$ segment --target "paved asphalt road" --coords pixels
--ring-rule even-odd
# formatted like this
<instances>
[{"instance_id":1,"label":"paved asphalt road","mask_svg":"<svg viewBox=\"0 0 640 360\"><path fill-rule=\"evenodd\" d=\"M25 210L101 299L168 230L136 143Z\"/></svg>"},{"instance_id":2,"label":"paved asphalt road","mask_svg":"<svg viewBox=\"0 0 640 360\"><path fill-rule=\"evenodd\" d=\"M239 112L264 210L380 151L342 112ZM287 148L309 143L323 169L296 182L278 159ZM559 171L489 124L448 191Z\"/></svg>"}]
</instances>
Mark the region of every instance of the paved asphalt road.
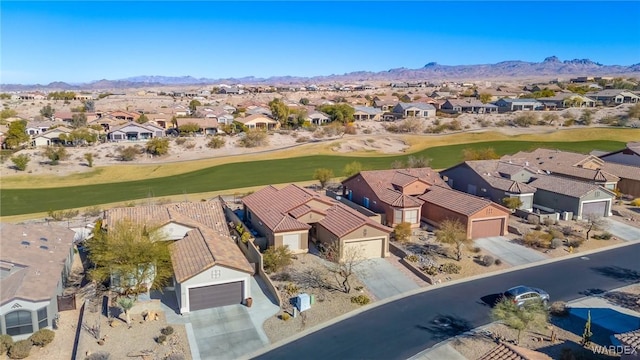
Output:
<instances>
[{"instance_id":1,"label":"paved asphalt road","mask_svg":"<svg viewBox=\"0 0 640 360\"><path fill-rule=\"evenodd\" d=\"M575 258L440 288L385 304L330 326L262 355L257 359L405 359L450 337L490 322L490 308L484 301L493 303L497 294L512 286L523 284L542 288L549 292L552 301L558 300L567 301L579 298L596 289L605 291L640 281L640 243L590 255L588 259ZM437 325L444 322L452 325L445 327Z\"/></svg>"}]
</instances>

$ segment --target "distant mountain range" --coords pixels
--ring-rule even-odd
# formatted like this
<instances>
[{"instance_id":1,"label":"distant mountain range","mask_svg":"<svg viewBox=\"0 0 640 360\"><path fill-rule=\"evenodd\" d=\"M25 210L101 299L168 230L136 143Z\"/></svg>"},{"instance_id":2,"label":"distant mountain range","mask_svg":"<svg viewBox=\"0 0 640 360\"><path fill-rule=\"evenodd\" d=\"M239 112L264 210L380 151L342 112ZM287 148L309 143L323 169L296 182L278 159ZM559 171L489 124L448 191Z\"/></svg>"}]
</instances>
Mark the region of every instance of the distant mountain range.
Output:
<instances>
[{"instance_id":1,"label":"distant mountain range","mask_svg":"<svg viewBox=\"0 0 640 360\"><path fill-rule=\"evenodd\" d=\"M100 80L82 84L71 84L63 82L54 82L47 85L36 85L2 84L2 91L65 90L107 90L169 86L230 84L263 85L294 84L311 84L371 82L464 80L471 80L492 79L570 76L587 76L629 74L640 73L640 63L629 66L613 65L605 65L586 59L578 59L562 61L555 56L550 56L541 62L507 61L492 64L470 65L442 65L432 62L419 69L398 68L380 72L360 71L337 75L308 77L280 76L265 78L248 77L219 79L197 78L190 76L173 77L161 76L139 76L116 80Z\"/></svg>"}]
</instances>

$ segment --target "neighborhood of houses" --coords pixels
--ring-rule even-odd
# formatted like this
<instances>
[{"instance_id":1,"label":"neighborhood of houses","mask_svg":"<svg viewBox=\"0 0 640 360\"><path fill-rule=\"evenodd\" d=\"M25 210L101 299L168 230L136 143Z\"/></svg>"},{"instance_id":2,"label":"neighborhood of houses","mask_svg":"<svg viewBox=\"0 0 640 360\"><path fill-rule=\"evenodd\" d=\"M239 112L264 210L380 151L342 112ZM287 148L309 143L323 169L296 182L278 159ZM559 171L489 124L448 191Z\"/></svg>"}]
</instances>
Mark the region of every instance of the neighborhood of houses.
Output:
<instances>
[{"instance_id":1,"label":"neighborhood of houses","mask_svg":"<svg viewBox=\"0 0 640 360\"><path fill-rule=\"evenodd\" d=\"M321 256L337 263L357 257L359 262L397 257L398 228L406 226L412 234L436 233L445 222L459 222L464 239L477 240L490 238L509 243L508 234L527 235L514 231L513 222L584 224L613 218L620 199L640 199L640 142L628 142L624 148L611 152L595 151L585 154L542 148L510 154L497 159L466 161L440 171L427 167L361 171L325 189L294 184L265 187L237 198L219 197L193 202L139 205L106 209L95 219L100 226L92 230L108 234L126 221L142 229L155 228L169 245L172 277L163 289L169 308L178 316L230 306L249 307L263 294L274 302L280 314L292 306L264 265L267 251L282 248L291 256ZM97 142L128 143L181 135L210 136L262 130L270 132L286 127L307 126L312 129L335 122L392 122L413 119L430 124L462 114L550 113L574 108L580 111L640 103L639 91L611 87L609 78L575 78L568 84L554 83L486 87L470 84L393 83L382 86L366 85L252 87L232 84L186 91L138 91L135 106L99 110L101 103L120 94L76 94L64 101L80 103L83 109L55 110L50 107L70 107L41 92L2 94L6 109L16 109L0 123L0 141L4 149L76 145L71 135L81 129ZM87 255L85 227L81 234L55 222L40 223L0 224L0 332L16 341L26 339L42 329L59 329L60 313L77 306L66 290L77 254ZM116 293L125 293L134 286L135 273L112 273L106 287ZM18 105L26 102L49 101L49 109L40 115L24 112ZM8 142L12 123L21 123L28 140L18 144ZM154 267L143 263L140 271L150 270L141 285L148 298L154 279ZM151 99L169 99L167 105L155 106ZM269 102L255 95L275 94ZM406 272L415 273L417 269L407 265Z\"/></svg>"},{"instance_id":2,"label":"neighborhood of houses","mask_svg":"<svg viewBox=\"0 0 640 360\"><path fill-rule=\"evenodd\" d=\"M107 233L124 220L143 228L157 227L164 235L162 240L169 242L173 275L165 291L176 300L176 313L184 315L195 311L232 305L251 306L253 296L264 289L254 287L251 277L260 277L280 308L286 303L263 268L263 254L267 249L284 247L294 254L310 253L312 248L332 248L337 250L336 262L354 252L363 260L389 257L397 226L407 222L412 229L437 228L446 220L462 223L465 238L476 239L506 235L513 218L576 222L612 216L614 203L622 196L640 198L640 143L628 143L625 148L612 152L594 152L588 155L542 148L527 152L523 151L494 160L467 161L439 172L429 168L415 168L363 171L349 177L325 191L290 184L280 188L268 186L233 201L221 197L200 201L106 209L100 217L103 231ZM63 293L79 238L73 230L54 224L15 224L2 223L0 227L2 246L0 257L1 276L0 330L17 340L27 338L39 329L54 328L60 311L64 310ZM128 274L113 274L110 287L121 290L131 285ZM239 228L248 230L249 238L242 237ZM145 284L147 292L153 280L152 275ZM516 197L517 202L505 201Z\"/></svg>"},{"instance_id":3,"label":"neighborhood of houses","mask_svg":"<svg viewBox=\"0 0 640 360\"><path fill-rule=\"evenodd\" d=\"M639 92L625 88L614 88L610 78L591 78L592 82L575 79L570 83L547 83L543 84L498 86L481 88L476 84L445 83L439 86L425 83L394 83L379 87L370 85L298 86L253 87L221 85L214 88L189 91L142 91L124 96L138 99L124 109L95 110L106 99L121 96L117 94L87 94L67 92L66 103L77 102L81 107L58 110L41 116L26 112L18 104L26 105L25 101L47 102L55 108L57 103L51 104L51 96L41 92L4 94L3 102L8 109L14 110L0 127L0 140L7 137L6 123L20 120L26 122L24 131L31 137L27 144L36 147L69 143L68 134L78 127L85 127L99 139L112 142L145 140L183 133L202 135L212 135L251 129L276 130L282 127L299 126L305 124L312 127L327 124L333 121L374 121L391 122L415 117L425 122L458 114L499 114L524 111L550 111L574 108L587 109L639 103ZM271 93L288 110L284 114L263 97ZM151 105L155 99L174 99L162 107ZM349 109L343 117L334 107L345 104ZM84 119L78 122L79 111Z\"/></svg>"}]
</instances>

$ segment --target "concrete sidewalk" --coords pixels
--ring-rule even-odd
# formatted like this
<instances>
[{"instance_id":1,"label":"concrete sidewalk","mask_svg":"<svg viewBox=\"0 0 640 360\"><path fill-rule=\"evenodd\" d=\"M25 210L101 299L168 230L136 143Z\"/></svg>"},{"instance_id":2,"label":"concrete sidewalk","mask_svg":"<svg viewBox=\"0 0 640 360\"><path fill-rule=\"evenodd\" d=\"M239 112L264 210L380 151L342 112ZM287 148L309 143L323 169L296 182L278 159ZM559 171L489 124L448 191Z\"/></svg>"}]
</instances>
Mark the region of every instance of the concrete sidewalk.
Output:
<instances>
[{"instance_id":1,"label":"concrete sidewalk","mask_svg":"<svg viewBox=\"0 0 640 360\"><path fill-rule=\"evenodd\" d=\"M477 239L474 241L475 245L491 253L504 262L514 266L523 265L540 261L547 259L547 257L538 251L513 243L506 237L497 236Z\"/></svg>"}]
</instances>

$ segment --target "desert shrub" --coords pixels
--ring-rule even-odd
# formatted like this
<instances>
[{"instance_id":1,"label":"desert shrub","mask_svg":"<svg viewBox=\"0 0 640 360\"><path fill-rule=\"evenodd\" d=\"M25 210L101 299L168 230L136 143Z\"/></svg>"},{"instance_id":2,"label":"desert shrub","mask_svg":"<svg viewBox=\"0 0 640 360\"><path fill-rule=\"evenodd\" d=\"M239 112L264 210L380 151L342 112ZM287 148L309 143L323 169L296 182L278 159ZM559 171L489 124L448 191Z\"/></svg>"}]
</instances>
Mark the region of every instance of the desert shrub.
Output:
<instances>
[{"instance_id":1,"label":"desert shrub","mask_svg":"<svg viewBox=\"0 0 640 360\"><path fill-rule=\"evenodd\" d=\"M191 149L195 148L196 144L194 143L196 142L190 141L186 143L182 146L186 149Z\"/></svg>"},{"instance_id":2,"label":"desert shrub","mask_svg":"<svg viewBox=\"0 0 640 360\"><path fill-rule=\"evenodd\" d=\"M496 266L497 265L498 266L502 264L502 260L498 258L496 258L494 262Z\"/></svg>"},{"instance_id":3,"label":"desert shrub","mask_svg":"<svg viewBox=\"0 0 640 360\"><path fill-rule=\"evenodd\" d=\"M166 328L161 329L161 334L168 336L173 334L174 332L174 331L173 327L169 326L165 327Z\"/></svg>"},{"instance_id":4,"label":"desert shrub","mask_svg":"<svg viewBox=\"0 0 640 360\"><path fill-rule=\"evenodd\" d=\"M539 223L539 218L536 216L532 215L528 215L527 218L527 222L530 224L534 225L538 225Z\"/></svg>"},{"instance_id":5,"label":"desert shrub","mask_svg":"<svg viewBox=\"0 0 640 360\"><path fill-rule=\"evenodd\" d=\"M561 230L564 236L568 236L572 234L573 232L573 228L570 226L566 226L561 229L563 230Z\"/></svg>"},{"instance_id":6,"label":"desert shrub","mask_svg":"<svg viewBox=\"0 0 640 360\"><path fill-rule=\"evenodd\" d=\"M277 272L283 268L287 266L292 264L292 256L291 252L288 247L282 246L277 247L271 247L266 250L263 254L263 264L265 271L269 273L273 272Z\"/></svg>"},{"instance_id":7,"label":"desert shrub","mask_svg":"<svg viewBox=\"0 0 640 360\"><path fill-rule=\"evenodd\" d=\"M14 167L18 170L22 171L26 170L27 165L30 160L30 156L27 154L20 154L10 158L10 160L14 163Z\"/></svg>"},{"instance_id":8,"label":"desert shrub","mask_svg":"<svg viewBox=\"0 0 640 360\"><path fill-rule=\"evenodd\" d=\"M21 340L16 342L9 348L8 353L8 357L11 359L23 359L29 356L29 354L33 345L30 340Z\"/></svg>"},{"instance_id":9,"label":"desert shrub","mask_svg":"<svg viewBox=\"0 0 640 360\"><path fill-rule=\"evenodd\" d=\"M612 234L608 232L605 232L600 235L599 236L598 238L602 240L610 240L612 238Z\"/></svg>"},{"instance_id":10,"label":"desert shrub","mask_svg":"<svg viewBox=\"0 0 640 360\"><path fill-rule=\"evenodd\" d=\"M311 139L307 136L301 136L296 139L296 143L304 143L309 141Z\"/></svg>"},{"instance_id":11,"label":"desert shrub","mask_svg":"<svg viewBox=\"0 0 640 360\"><path fill-rule=\"evenodd\" d=\"M470 250L474 253L479 253L481 252L481 248L476 246L475 246Z\"/></svg>"},{"instance_id":12,"label":"desert shrub","mask_svg":"<svg viewBox=\"0 0 640 360\"><path fill-rule=\"evenodd\" d=\"M352 124L354 123L349 123L344 126L344 133L350 135L355 135L357 131L356 132L356 127Z\"/></svg>"},{"instance_id":13,"label":"desert shrub","mask_svg":"<svg viewBox=\"0 0 640 360\"><path fill-rule=\"evenodd\" d=\"M507 121L503 119L504 120L501 120L494 122L494 126L497 127L503 127L507 125Z\"/></svg>"},{"instance_id":14,"label":"desert shrub","mask_svg":"<svg viewBox=\"0 0 640 360\"><path fill-rule=\"evenodd\" d=\"M288 321L290 319L290 315L289 314L285 312L286 313L284 313L280 315L280 319L284 321Z\"/></svg>"},{"instance_id":15,"label":"desert shrub","mask_svg":"<svg viewBox=\"0 0 640 360\"><path fill-rule=\"evenodd\" d=\"M184 144L187 140L187 138L183 137L177 137L175 141L177 145L181 145Z\"/></svg>"},{"instance_id":16,"label":"desert shrub","mask_svg":"<svg viewBox=\"0 0 640 360\"><path fill-rule=\"evenodd\" d=\"M553 316L567 316L569 313L568 309L565 302L561 301L555 301L550 305L549 309L549 313Z\"/></svg>"},{"instance_id":17,"label":"desert shrub","mask_svg":"<svg viewBox=\"0 0 640 360\"><path fill-rule=\"evenodd\" d=\"M371 134L372 132L372 130L368 128L366 129L364 129L363 132L365 134Z\"/></svg>"},{"instance_id":18,"label":"desert shrub","mask_svg":"<svg viewBox=\"0 0 640 360\"><path fill-rule=\"evenodd\" d=\"M405 260L411 262L417 262L419 260L418 256L414 254L410 254L405 257Z\"/></svg>"},{"instance_id":19,"label":"desert shrub","mask_svg":"<svg viewBox=\"0 0 640 360\"><path fill-rule=\"evenodd\" d=\"M140 152L137 147L132 146L128 146L130 147L123 148L119 150L119 157L120 161L133 161L137 156Z\"/></svg>"},{"instance_id":20,"label":"desert shrub","mask_svg":"<svg viewBox=\"0 0 640 360\"><path fill-rule=\"evenodd\" d=\"M487 267L493 265L495 260L494 259L492 256L488 255L484 255L482 259L482 264Z\"/></svg>"},{"instance_id":21,"label":"desert shrub","mask_svg":"<svg viewBox=\"0 0 640 360\"><path fill-rule=\"evenodd\" d=\"M553 238L563 238L563 234L564 235L560 230L555 229L551 229L550 231L549 229L549 233L552 237Z\"/></svg>"},{"instance_id":22,"label":"desert shrub","mask_svg":"<svg viewBox=\"0 0 640 360\"><path fill-rule=\"evenodd\" d=\"M633 200L630 202L631 207L632 206L640 206L640 198L637 198Z\"/></svg>"},{"instance_id":23,"label":"desert shrub","mask_svg":"<svg viewBox=\"0 0 640 360\"><path fill-rule=\"evenodd\" d=\"M395 240L401 243L403 243L409 241L411 237L411 224L407 222L403 222L396 225L393 232Z\"/></svg>"},{"instance_id":24,"label":"desert shrub","mask_svg":"<svg viewBox=\"0 0 640 360\"><path fill-rule=\"evenodd\" d=\"M146 143L146 152L153 155L166 155L169 150L169 138L159 138L157 137L150 140Z\"/></svg>"},{"instance_id":25,"label":"desert shrub","mask_svg":"<svg viewBox=\"0 0 640 360\"><path fill-rule=\"evenodd\" d=\"M241 240L243 243L247 243L251 237L251 233L249 232L243 232L241 236Z\"/></svg>"},{"instance_id":26,"label":"desert shrub","mask_svg":"<svg viewBox=\"0 0 640 360\"><path fill-rule=\"evenodd\" d=\"M551 249L555 249L559 248L563 246L564 242L562 239L558 238L555 238L551 240L550 247Z\"/></svg>"},{"instance_id":27,"label":"desert shrub","mask_svg":"<svg viewBox=\"0 0 640 360\"><path fill-rule=\"evenodd\" d=\"M99 207L97 206L93 206L86 209L85 210L84 215L89 217L93 217L101 215L103 210Z\"/></svg>"},{"instance_id":28,"label":"desert shrub","mask_svg":"<svg viewBox=\"0 0 640 360\"><path fill-rule=\"evenodd\" d=\"M218 149L223 147L224 146L226 142L224 138L217 136L215 136L208 142L207 147L214 149Z\"/></svg>"},{"instance_id":29,"label":"desert shrub","mask_svg":"<svg viewBox=\"0 0 640 360\"><path fill-rule=\"evenodd\" d=\"M6 353L13 343L13 338L9 335L4 334L0 335L0 355L2 355Z\"/></svg>"},{"instance_id":30,"label":"desert shrub","mask_svg":"<svg viewBox=\"0 0 640 360\"><path fill-rule=\"evenodd\" d=\"M513 119L513 123L519 126L526 127L528 127L532 125L537 124L538 120L538 115L535 113L531 112L527 112L527 113L522 114Z\"/></svg>"},{"instance_id":31,"label":"desert shrub","mask_svg":"<svg viewBox=\"0 0 640 360\"><path fill-rule=\"evenodd\" d=\"M165 335L159 335L156 340L158 342L156 343L162 344L166 342L167 338L167 336Z\"/></svg>"},{"instance_id":32,"label":"desert shrub","mask_svg":"<svg viewBox=\"0 0 640 360\"><path fill-rule=\"evenodd\" d=\"M86 360L108 360L111 358L110 353L103 351L98 351L100 352L93 353L89 355L84 359Z\"/></svg>"},{"instance_id":33,"label":"desert shrub","mask_svg":"<svg viewBox=\"0 0 640 360\"><path fill-rule=\"evenodd\" d=\"M584 241L584 239L579 237L573 237L568 240L568 246L575 248L579 247Z\"/></svg>"},{"instance_id":34,"label":"desert shrub","mask_svg":"<svg viewBox=\"0 0 640 360\"><path fill-rule=\"evenodd\" d=\"M573 126L575 123L575 119L568 119L564 121L563 125L566 127Z\"/></svg>"},{"instance_id":35,"label":"desert shrub","mask_svg":"<svg viewBox=\"0 0 640 360\"><path fill-rule=\"evenodd\" d=\"M245 132L245 136L237 143L242 147L248 148L264 146L268 145L269 141L268 142L267 132L262 130L256 129L252 129Z\"/></svg>"},{"instance_id":36,"label":"desert shrub","mask_svg":"<svg viewBox=\"0 0 640 360\"><path fill-rule=\"evenodd\" d=\"M299 292L299 288L293 283L288 283L283 286L283 289L287 294L292 295L296 294Z\"/></svg>"},{"instance_id":37,"label":"desert shrub","mask_svg":"<svg viewBox=\"0 0 640 360\"><path fill-rule=\"evenodd\" d=\"M451 262L444 264L442 267L443 272L447 273L448 274L457 274L460 272L461 268L461 266L456 264L452 262Z\"/></svg>"},{"instance_id":38,"label":"desert shrub","mask_svg":"<svg viewBox=\"0 0 640 360\"><path fill-rule=\"evenodd\" d=\"M55 335L54 331L47 329L40 329L31 335L29 338L33 345L41 347L43 347L47 345L52 342L55 336Z\"/></svg>"},{"instance_id":39,"label":"desert shrub","mask_svg":"<svg viewBox=\"0 0 640 360\"><path fill-rule=\"evenodd\" d=\"M58 146L47 146L44 152L45 157L49 158L51 165L58 165L60 160L61 161L68 159L69 155L64 147Z\"/></svg>"},{"instance_id":40,"label":"desert shrub","mask_svg":"<svg viewBox=\"0 0 640 360\"><path fill-rule=\"evenodd\" d=\"M359 295L357 296L351 297L350 301L353 303L360 305L365 305L369 303L370 302L370 298L368 296L364 295Z\"/></svg>"},{"instance_id":41,"label":"desert shrub","mask_svg":"<svg viewBox=\"0 0 640 360\"><path fill-rule=\"evenodd\" d=\"M433 276L437 275L438 273L438 268L434 266L430 265L432 266L424 266L421 270L427 274Z\"/></svg>"},{"instance_id":42,"label":"desert shrub","mask_svg":"<svg viewBox=\"0 0 640 360\"><path fill-rule=\"evenodd\" d=\"M542 229L542 226L539 224L535 226L534 229L534 230L539 231Z\"/></svg>"},{"instance_id":43,"label":"desert shrub","mask_svg":"<svg viewBox=\"0 0 640 360\"><path fill-rule=\"evenodd\" d=\"M555 220L550 218L546 218L545 220L544 218L543 224L548 227L554 224Z\"/></svg>"},{"instance_id":44,"label":"desert shrub","mask_svg":"<svg viewBox=\"0 0 640 360\"><path fill-rule=\"evenodd\" d=\"M531 231L526 234L523 238L523 243L528 246L532 247L545 248L550 248L552 238L551 235L540 231Z\"/></svg>"}]
</instances>

